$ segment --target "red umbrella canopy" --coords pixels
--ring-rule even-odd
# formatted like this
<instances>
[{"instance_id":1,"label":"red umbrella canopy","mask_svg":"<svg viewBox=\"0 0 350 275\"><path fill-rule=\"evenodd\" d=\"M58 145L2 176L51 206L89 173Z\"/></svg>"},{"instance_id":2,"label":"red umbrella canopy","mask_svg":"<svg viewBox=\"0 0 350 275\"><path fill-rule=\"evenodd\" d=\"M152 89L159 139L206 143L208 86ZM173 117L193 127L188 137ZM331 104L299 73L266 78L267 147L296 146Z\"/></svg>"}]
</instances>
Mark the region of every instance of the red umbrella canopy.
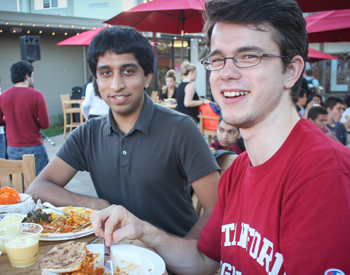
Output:
<instances>
[{"instance_id":1,"label":"red umbrella canopy","mask_svg":"<svg viewBox=\"0 0 350 275\"><path fill-rule=\"evenodd\" d=\"M100 27L92 30L86 31L78 35L76 35L58 43L56 44L59 45L70 45L85 46L89 46L93 37L98 33L104 29L108 27L106 26L102 27Z\"/></svg>"},{"instance_id":2,"label":"red umbrella canopy","mask_svg":"<svg viewBox=\"0 0 350 275\"><path fill-rule=\"evenodd\" d=\"M307 17L305 19L307 23L307 28L309 43L334 42L350 42L350 9L346 9L344 10L335 10L320 12Z\"/></svg>"},{"instance_id":3,"label":"red umbrella canopy","mask_svg":"<svg viewBox=\"0 0 350 275\"><path fill-rule=\"evenodd\" d=\"M325 60L333 59L333 60L337 59L337 57L329 54L323 53L325 52L320 51L310 48L309 47L308 59L312 62L316 61Z\"/></svg>"},{"instance_id":4,"label":"red umbrella canopy","mask_svg":"<svg viewBox=\"0 0 350 275\"><path fill-rule=\"evenodd\" d=\"M337 0L333 1L329 0L296 0L298 3L301 9L304 13L307 12L330 11L329 10L349 9L350 7L350 1L348 0L341 0L337 1Z\"/></svg>"},{"instance_id":5,"label":"red umbrella canopy","mask_svg":"<svg viewBox=\"0 0 350 275\"><path fill-rule=\"evenodd\" d=\"M202 17L202 12L204 9L205 0L155 0L142 4L138 5L127 11L125 11L106 21L103 22L114 25L124 25L131 26L140 31L159 32L166 33L181 34L182 29L186 33L194 33L201 32L204 24Z\"/></svg>"}]
</instances>

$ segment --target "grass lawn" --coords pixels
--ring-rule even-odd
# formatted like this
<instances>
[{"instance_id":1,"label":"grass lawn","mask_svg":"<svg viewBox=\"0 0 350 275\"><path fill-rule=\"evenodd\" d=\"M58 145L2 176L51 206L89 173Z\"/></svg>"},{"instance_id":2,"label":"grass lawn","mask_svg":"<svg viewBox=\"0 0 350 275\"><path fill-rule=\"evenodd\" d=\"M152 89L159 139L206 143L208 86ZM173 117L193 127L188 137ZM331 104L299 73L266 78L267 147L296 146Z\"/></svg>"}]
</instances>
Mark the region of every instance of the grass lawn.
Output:
<instances>
[{"instance_id":1,"label":"grass lawn","mask_svg":"<svg viewBox=\"0 0 350 275\"><path fill-rule=\"evenodd\" d=\"M50 128L46 129L42 129L41 131L46 135L49 137L52 137L63 133L63 127L62 125L52 124L51 123Z\"/></svg>"}]
</instances>

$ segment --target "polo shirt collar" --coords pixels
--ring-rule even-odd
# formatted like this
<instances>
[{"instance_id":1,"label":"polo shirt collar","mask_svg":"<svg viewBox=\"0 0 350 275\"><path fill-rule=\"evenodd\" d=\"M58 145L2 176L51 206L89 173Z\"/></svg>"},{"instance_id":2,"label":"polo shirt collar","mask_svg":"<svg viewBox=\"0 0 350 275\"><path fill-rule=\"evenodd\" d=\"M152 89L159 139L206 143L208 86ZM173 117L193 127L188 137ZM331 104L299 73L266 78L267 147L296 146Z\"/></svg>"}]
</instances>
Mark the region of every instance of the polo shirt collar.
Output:
<instances>
[{"instance_id":1,"label":"polo shirt collar","mask_svg":"<svg viewBox=\"0 0 350 275\"><path fill-rule=\"evenodd\" d=\"M145 92L144 94L144 103L140 114L134 126L131 130L130 133L131 133L136 130L138 130L142 131L145 135L149 135L149 130L153 116L154 110L154 104L150 97ZM107 116L107 126L108 124L106 135L110 135L113 131L119 133L120 131L114 119L111 109L110 109Z\"/></svg>"}]
</instances>

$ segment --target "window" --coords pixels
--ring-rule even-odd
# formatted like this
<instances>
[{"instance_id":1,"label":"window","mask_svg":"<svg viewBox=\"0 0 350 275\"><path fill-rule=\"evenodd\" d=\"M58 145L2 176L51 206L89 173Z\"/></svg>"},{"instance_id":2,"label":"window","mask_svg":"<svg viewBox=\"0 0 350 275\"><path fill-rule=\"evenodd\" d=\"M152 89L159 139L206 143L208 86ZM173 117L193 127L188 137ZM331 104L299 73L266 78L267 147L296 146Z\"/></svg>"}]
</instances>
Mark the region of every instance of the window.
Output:
<instances>
[{"instance_id":1,"label":"window","mask_svg":"<svg viewBox=\"0 0 350 275\"><path fill-rule=\"evenodd\" d=\"M94 8L92 9L99 8L107 8L109 7L109 3L91 3L93 4L89 4L89 8Z\"/></svg>"},{"instance_id":2,"label":"window","mask_svg":"<svg viewBox=\"0 0 350 275\"><path fill-rule=\"evenodd\" d=\"M35 8L35 10L49 9L52 8L67 8L67 0L35 0L34 6Z\"/></svg>"}]
</instances>

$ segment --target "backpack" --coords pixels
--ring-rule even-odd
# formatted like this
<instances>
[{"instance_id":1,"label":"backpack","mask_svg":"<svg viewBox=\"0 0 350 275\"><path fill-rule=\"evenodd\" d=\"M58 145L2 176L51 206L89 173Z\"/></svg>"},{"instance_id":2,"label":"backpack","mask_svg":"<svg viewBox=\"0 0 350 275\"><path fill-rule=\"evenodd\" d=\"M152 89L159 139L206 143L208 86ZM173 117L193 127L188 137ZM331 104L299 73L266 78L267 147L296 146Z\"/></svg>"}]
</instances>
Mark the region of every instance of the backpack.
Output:
<instances>
[{"instance_id":1,"label":"backpack","mask_svg":"<svg viewBox=\"0 0 350 275\"><path fill-rule=\"evenodd\" d=\"M316 90L314 85L313 83L313 79L309 79L311 80L307 80L308 89L311 96L312 96L314 95Z\"/></svg>"}]
</instances>

